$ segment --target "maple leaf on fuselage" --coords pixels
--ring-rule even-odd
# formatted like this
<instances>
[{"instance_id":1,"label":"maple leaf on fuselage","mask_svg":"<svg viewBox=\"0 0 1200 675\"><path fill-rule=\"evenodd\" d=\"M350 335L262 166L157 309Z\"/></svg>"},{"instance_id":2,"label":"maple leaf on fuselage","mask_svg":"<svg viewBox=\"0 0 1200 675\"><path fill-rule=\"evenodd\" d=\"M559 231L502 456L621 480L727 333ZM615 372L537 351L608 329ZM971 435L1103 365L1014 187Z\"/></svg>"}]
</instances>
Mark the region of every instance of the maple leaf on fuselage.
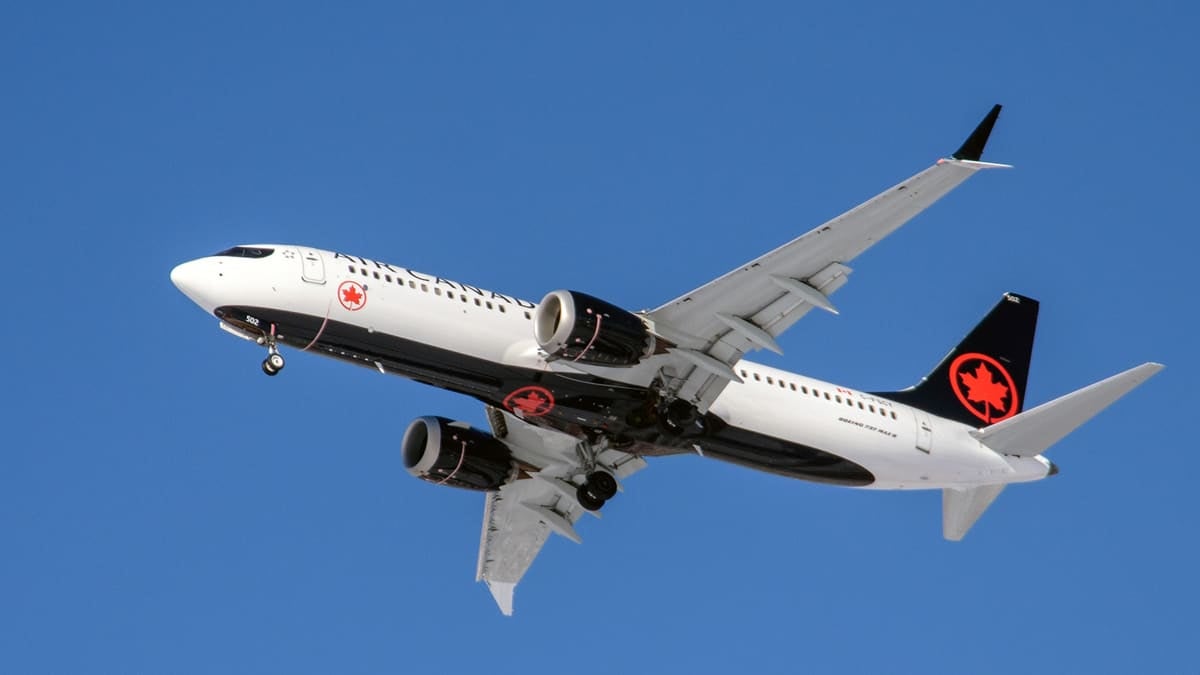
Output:
<instances>
[{"instance_id":1,"label":"maple leaf on fuselage","mask_svg":"<svg viewBox=\"0 0 1200 675\"><path fill-rule=\"evenodd\" d=\"M983 363L979 363L974 372L963 372L959 374L963 385L968 388L967 398L973 402L981 402L991 406L988 416L990 421L992 411L1001 414L1005 412L1008 407L1004 400L1008 397L1009 389L1007 385L993 380L993 372Z\"/></svg>"},{"instance_id":2,"label":"maple leaf on fuselage","mask_svg":"<svg viewBox=\"0 0 1200 675\"><path fill-rule=\"evenodd\" d=\"M535 414L544 410L548 402L545 398L536 392L531 392L522 397L515 399L514 403L522 412Z\"/></svg>"}]
</instances>

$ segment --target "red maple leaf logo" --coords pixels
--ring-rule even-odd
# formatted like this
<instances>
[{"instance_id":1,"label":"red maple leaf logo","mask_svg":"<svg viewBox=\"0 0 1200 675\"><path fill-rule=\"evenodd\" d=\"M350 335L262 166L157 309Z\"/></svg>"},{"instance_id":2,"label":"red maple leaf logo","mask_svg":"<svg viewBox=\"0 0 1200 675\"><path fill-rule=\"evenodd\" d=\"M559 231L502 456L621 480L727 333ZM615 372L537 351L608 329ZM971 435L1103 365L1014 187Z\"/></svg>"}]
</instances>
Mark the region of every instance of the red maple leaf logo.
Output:
<instances>
[{"instance_id":1,"label":"red maple leaf logo","mask_svg":"<svg viewBox=\"0 0 1200 675\"><path fill-rule=\"evenodd\" d=\"M967 398L972 402L985 404L985 421L990 422L993 410L1000 415L1008 409L1005 401L1009 393L1009 386L994 380L994 374L984 363L980 362L975 369L974 373L960 371L959 376L963 385L968 389Z\"/></svg>"},{"instance_id":2,"label":"red maple leaf logo","mask_svg":"<svg viewBox=\"0 0 1200 675\"><path fill-rule=\"evenodd\" d=\"M535 417L544 416L553 410L555 403L553 395L548 389L537 385L528 385L511 392L503 401L503 406L511 411L526 416Z\"/></svg>"},{"instance_id":3,"label":"red maple leaf logo","mask_svg":"<svg viewBox=\"0 0 1200 675\"><path fill-rule=\"evenodd\" d=\"M538 413L546 406L547 400L536 391L532 391L521 397L513 399L513 405L525 413Z\"/></svg>"},{"instance_id":4,"label":"red maple leaf logo","mask_svg":"<svg viewBox=\"0 0 1200 675\"><path fill-rule=\"evenodd\" d=\"M356 305L360 303L362 299L362 295L358 291L355 286L350 286L342 291L343 299L346 303L354 304Z\"/></svg>"}]
</instances>

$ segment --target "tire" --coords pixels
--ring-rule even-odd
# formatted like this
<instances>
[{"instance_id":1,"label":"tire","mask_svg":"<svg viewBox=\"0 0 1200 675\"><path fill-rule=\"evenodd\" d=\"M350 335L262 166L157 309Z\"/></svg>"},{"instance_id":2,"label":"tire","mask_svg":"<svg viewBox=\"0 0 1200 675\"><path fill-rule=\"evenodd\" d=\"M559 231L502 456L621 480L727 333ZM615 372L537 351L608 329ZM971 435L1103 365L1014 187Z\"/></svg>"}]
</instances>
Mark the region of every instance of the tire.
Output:
<instances>
[{"instance_id":1,"label":"tire","mask_svg":"<svg viewBox=\"0 0 1200 675\"><path fill-rule=\"evenodd\" d=\"M587 476L586 486L589 492L606 501L613 498L617 494L618 488L618 484L614 476L605 471L596 471Z\"/></svg>"},{"instance_id":2,"label":"tire","mask_svg":"<svg viewBox=\"0 0 1200 675\"><path fill-rule=\"evenodd\" d=\"M277 353L273 353L267 356L266 362L276 371L281 370L285 364L283 357Z\"/></svg>"},{"instance_id":3,"label":"tire","mask_svg":"<svg viewBox=\"0 0 1200 675\"><path fill-rule=\"evenodd\" d=\"M278 374L278 370L274 369L270 364L269 359L262 361L262 369L265 374L269 376L274 376Z\"/></svg>"},{"instance_id":4,"label":"tire","mask_svg":"<svg viewBox=\"0 0 1200 675\"><path fill-rule=\"evenodd\" d=\"M576 493L577 499L583 508L589 511L597 511L602 508L606 500L602 499L591 492L586 484L578 487Z\"/></svg>"}]
</instances>

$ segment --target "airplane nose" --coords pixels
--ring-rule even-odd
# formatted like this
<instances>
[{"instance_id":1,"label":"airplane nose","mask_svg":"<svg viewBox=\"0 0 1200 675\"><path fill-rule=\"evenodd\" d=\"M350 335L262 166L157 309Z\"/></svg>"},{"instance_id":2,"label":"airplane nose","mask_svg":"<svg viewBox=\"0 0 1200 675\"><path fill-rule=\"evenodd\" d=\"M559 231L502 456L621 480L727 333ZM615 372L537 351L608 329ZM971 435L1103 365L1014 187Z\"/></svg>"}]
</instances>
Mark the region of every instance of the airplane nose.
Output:
<instances>
[{"instance_id":1,"label":"airplane nose","mask_svg":"<svg viewBox=\"0 0 1200 675\"><path fill-rule=\"evenodd\" d=\"M212 307L211 297L213 290L212 286L213 278L212 269L202 260L194 260L178 265L171 270L170 277L173 284L187 297L207 311L211 311Z\"/></svg>"},{"instance_id":2,"label":"airplane nose","mask_svg":"<svg viewBox=\"0 0 1200 675\"><path fill-rule=\"evenodd\" d=\"M197 268L198 266L196 261L189 261L176 266L171 270L170 277L173 284L182 292L186 295L191 295L190 291L194 292L197 285L199 275Z\"/></svg>"}]
</instances>

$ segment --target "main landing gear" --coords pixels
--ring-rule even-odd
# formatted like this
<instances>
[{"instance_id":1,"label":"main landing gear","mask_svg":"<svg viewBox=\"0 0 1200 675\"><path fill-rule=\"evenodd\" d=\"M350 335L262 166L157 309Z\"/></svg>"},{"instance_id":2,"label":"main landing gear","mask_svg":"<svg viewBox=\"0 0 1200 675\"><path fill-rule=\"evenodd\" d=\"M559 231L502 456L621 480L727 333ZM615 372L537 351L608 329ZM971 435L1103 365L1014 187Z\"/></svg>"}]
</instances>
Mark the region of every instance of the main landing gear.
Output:
<instances>
[{"instance_id":1,"label":"main landing gear","mask_svg":"<svg viewBox=\"0 0 1200 675\"><path fill-rule=\"evenodd\" d=\"M596 470L588 474L584 483L577 488L576 496L581 506L590 511L596 511L602 508L607 501L615 496L618 490L618 483L613 475L605 471Z\"/></svg>"},{"instance_id":2,"label":"main landing gear","mask_svg":"<svg viewBox=\"0 0 1200 675\"><path fill-rule=\"evenodd\" d=\"M285 360L279 352L277 346L275 336L275 325L272 323L270 333L257 339L258 344L267 346L268 354L263 361L261 366L264 373L269 376L275 376L285 367Z\"/></svg>"},{"instance_id":3,"label":"main landing gear","mask_svg":"<svg viewBox=\"0 0 1200 675\"><path fill-rule=\"evenodd\" d=\"M691 403L679 398L658 405L658 411L659 429L668 436L674 438L680 438L700 436L704 435L706 431L705 417Z\"/></svg>"}]
</instances>

